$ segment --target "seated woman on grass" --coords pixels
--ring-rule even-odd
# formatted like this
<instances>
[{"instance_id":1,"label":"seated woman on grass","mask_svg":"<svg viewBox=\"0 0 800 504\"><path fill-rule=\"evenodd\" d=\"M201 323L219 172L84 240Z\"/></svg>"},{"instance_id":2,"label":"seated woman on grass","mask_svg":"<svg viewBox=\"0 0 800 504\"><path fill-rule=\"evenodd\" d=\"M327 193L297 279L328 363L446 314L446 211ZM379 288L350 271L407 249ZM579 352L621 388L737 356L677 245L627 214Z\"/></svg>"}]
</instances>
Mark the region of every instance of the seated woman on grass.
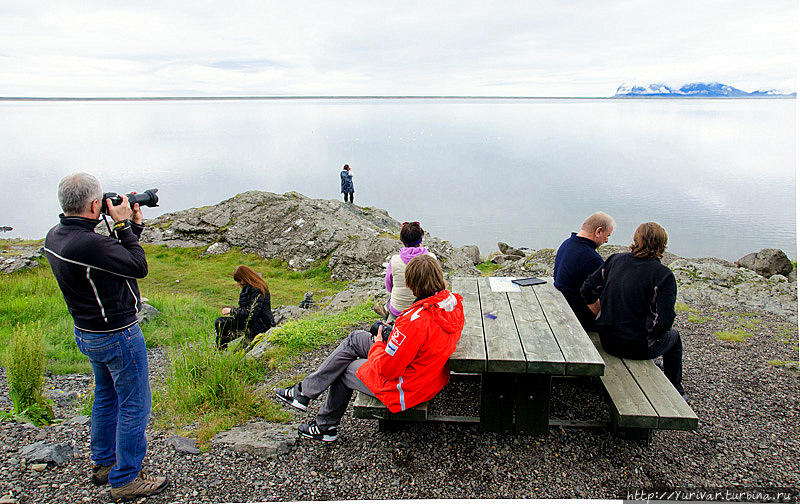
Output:
<instances>
[{"instance_id":1,"label":"seated woman on grass","mask_svg":"<svg viewBox=\"0 0 800 504\"><path fill-rule=\"evenodd\" d=\"M267 285L261 276L251 268L245 265L238 265L234 271L233 278L241 288L238 307L234 308L227 307L222 309L223 317L217 318L215 324L217 349L226 349L228 343L240 336L244 335L245 342L249 344L257 334L263 333L275 325L270 302L270 295Z\"/></svg>"},{"instance_id":2,"label":"seated woman on grass","mask_svg":"<svg viewBox=\"0 0 800 504\"><path fill-rule=\"evenodd\" d=\"M415 296L405 283L404 274L406 266L414 257L425 254L435 257L427 248L420 245L425 234L419 222L404 222L401 227L400 237L404 245L397 254L391 256L385 276L385 286L390 295L390 299L386 305L376 303L372 309L388 322L396 319L399 314L414 302Z\"/></svg>"},{"instance_id":3,"label":"seated woman on grass","mask_svg":"<svg viewBox=\"0 0 800 504\"><path fill-rule=\"evenodd\" d=\"M459 341L464 324L462 297L447 290L441 268L437 259L426 255L421 255L411 260L405 269L405 283L417 297L413 304L398 317L385 342L380 331L374 338L368 331L355 330L331 353L317 370L295 385L285 389L275 389L276 397L294 407L306 412L310 401L318 397L327 389L327 398L312 422L298 426L301 436L332 443L338 439L337 427L341 420L354 390L376 397L392 412L403 411L433 398L449 380L447 362Z\"/></svg>"}]
</instances>

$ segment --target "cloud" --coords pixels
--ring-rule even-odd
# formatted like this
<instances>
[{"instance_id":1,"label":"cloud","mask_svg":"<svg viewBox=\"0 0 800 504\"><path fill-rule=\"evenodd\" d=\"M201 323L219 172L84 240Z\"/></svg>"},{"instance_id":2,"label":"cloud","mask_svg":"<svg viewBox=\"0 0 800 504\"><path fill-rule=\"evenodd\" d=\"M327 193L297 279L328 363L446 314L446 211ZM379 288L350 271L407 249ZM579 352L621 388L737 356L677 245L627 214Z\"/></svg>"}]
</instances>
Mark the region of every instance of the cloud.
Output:
<instances>
[{"instance_id":1,"label":"cloud","mask_svg":"<svg viewBox=\"0 0 800 504\"><path fill-rule=\"evenodd\" d=\"M767 5L742 1L680 2L661 3L632 0L609 2L562 2L558 1L461 3L436 1L393 4L378 2L307 3L290 7L282 2L229 1L225 4L196 2L130 3L113 0L0 6L0 95L45 95L104 96L182 94L205 95L264 94L480 94L610 96L621 82L666 82L675 86L690 81L721 81L748 90L771 87L795 88L797 4L780 0Z\"/></svg>"}]
</instances>

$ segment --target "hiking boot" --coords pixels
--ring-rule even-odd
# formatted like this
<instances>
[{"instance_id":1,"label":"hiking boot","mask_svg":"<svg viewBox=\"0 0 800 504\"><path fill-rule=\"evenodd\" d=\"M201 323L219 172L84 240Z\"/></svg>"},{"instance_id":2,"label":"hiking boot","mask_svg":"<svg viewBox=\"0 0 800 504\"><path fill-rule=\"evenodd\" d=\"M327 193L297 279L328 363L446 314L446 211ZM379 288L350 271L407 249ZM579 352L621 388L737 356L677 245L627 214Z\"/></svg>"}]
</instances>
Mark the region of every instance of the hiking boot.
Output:
<instances>
[{"instance_id":1,"label":"hiking boot","mask_svg":"<svg viewBox=\"0 0 800 504\"><path fill-rule=\"evenodd\" d=\"M120 487L111 489L111 497L114 502L128 501L161 493L169 484L169 479L165 476L156 476L148 474L142 470L134 480Z\"/></svg>"},{"instance_id":2,"label":"hiking boot","mask_svg":"<svg viewBox=\"0 0 800 504\"><path fill-rule=\"evenodd\" d=\"M335 442L338 438L337 426L323 427L317 425L316 421L312 421L307 424L300 424L298 427L299 435L316 440L327 442Z\"/></svg>"},{"instance_id":3,"label":"hiking boot","mask_svg":"<svg viewBox=\"0 0 800 504\"><path fill-rule=\"evenodd\" d=\"M277 397L289 405L305 412L311 399L301 393L301 384L299 383L292 387L275 389L274 390Z\"/></svg>"},{"instance_id":4,"label":"hiking boot","mask_svg":"<svg viewBox=\"0 0 800 504\"><path fill-rule=\"evenodd\" d=\"M108 484L108 478L110 471L115 464L112 464L107 466L101 465L94 465L92 468L92 472L91 479L92 483L96 485L101 486Z\"/></svg>"},{"instance_id":5,"label":"hiking boot","mask_svg":"<svg viewBox=\"0 0 800 504\"><path fill-rule=\"evenodd\" d=\"M379 302L376 302L373 307L373 309L382 319L386 319L388 317L389 313L389 312L384 305Z\"/></svg>"}]
</instances>

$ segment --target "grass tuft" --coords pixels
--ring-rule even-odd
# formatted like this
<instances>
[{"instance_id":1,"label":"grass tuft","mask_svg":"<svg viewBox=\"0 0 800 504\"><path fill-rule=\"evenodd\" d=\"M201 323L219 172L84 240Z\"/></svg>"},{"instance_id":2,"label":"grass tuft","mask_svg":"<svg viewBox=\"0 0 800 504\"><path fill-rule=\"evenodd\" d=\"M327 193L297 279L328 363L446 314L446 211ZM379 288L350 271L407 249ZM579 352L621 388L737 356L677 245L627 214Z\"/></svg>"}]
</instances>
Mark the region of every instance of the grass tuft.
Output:
<instances>
[{"instance_id":1,"label":"grass tuft","mask_svg":"<svg viewBox=\"0 0 800 504\"><path fill-rule=\"evenodd\" d=\"M54 414L51 402L44 398L43 391L46 353L41 324L37 323L30 326L16 326L13 330L13 334L4 352L2 361L6 371L6 379L8 384L9 394L13 404L12 415L18 420L29 421L37 425L47 425L53 421Z\"/></svg>"},{"instance_id":2,"label":"grass tuft","mask_svg":"<svg viewBox=\"0 0 800 504\"><path fill-rule=\"evenodd\" d=\"M726 330L715 332L714 336L721 340L728 341L739 342L743 342L747 338L752 337L752 334L746 332L742 329L738 328L733 330Z\"/></svg>"},{"instance_id":3,"label":"grass tuft","mask_svg":"<svg viewBox=\"0 0 800 504\"><path fill-rule=\"evenodd\" d=\"M476 265L475 267L482 272L482 276L490 276L495 271L500 268L500 266L489 260L483 262Z\"/></svg>"},{"instance_id":4,"label":"grass tuft","mask_svg":"<svg viewBox=\"0 0 800 504\"><path fill-rule=\"evenodd\" d=\"M699 313L699 309L693 308L686 304L678 302L676 302L675 306L675 310L676 312L680 312Z\"/></svg>"}]
</instances>

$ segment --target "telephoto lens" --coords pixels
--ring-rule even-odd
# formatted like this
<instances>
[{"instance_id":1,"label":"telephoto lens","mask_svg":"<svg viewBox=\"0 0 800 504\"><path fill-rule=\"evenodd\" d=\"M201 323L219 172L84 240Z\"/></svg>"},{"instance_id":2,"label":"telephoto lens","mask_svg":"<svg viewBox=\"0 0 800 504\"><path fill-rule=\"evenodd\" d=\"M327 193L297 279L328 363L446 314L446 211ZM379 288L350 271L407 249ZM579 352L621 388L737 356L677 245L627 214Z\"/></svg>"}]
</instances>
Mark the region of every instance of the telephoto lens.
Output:
<instances>
[{"instance_id":1,"label":"telephoto lens","mask_svg":"<svg viewBox=\"0 0 800 504\"><path fill-rule=\"evenodd\" d=\"M131 208L138 202L140 206L157 207L158 200L157 189L149 189L141 193L137 194L131 193L127 194L128 200ZM108 192L103 194L101 213L108 214L108 208L106 204L106 199L111 199L112 205L115 206L122 204L122 197L114 192Z\"/></svg>"}]
</instances>

